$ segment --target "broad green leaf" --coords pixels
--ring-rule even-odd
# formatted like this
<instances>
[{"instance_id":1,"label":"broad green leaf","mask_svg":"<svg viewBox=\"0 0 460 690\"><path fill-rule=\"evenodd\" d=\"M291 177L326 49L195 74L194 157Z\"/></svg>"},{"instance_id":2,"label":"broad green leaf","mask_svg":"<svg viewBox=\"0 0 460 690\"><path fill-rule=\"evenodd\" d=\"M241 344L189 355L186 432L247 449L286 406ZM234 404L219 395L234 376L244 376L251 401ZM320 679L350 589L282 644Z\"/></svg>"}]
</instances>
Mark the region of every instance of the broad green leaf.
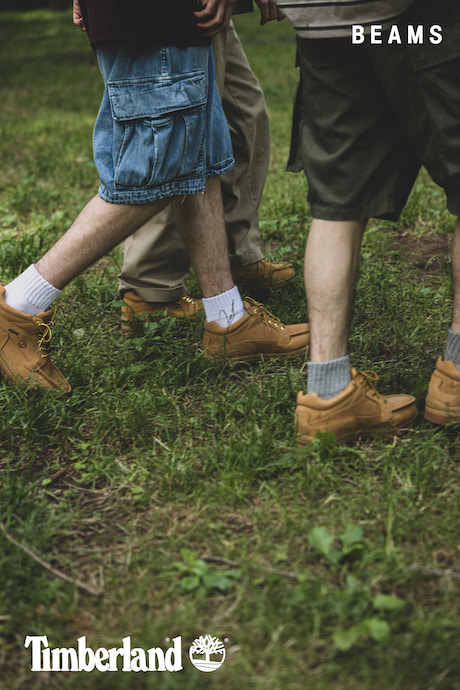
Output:
<instances>
[{"instance_id":1,"label":"broad green leaf","mask_svg":"<svg viewBox=\"0 0 460 690\"><path fill-rule=\"evenodd\" d=\"M347 524L344 533L340 535L340 539L345 549L358 542L362 542L364 534L363 530L361 527L351 524Z\"/></svg>"},{"instance_id":2,"label":"broad green leaf","mask_svg":"<svg viewBox=\"0 0 460 690\"><path fill-rule=\"evenodd\" d=\"M333 542L333 537L325 527L314 527L310 532L309 537L309 541L312 546L321 553L327 557L329 557L329 553Z\"/></svg>"},{"instance_id":3,"label":"broad green leaf","mask_svg":"<svg viewBox=\"0 0 460 690\"><path fill-rule=\"evenodd\" d=\"M331 548L328 553L327 556L331 562L335 564L336 565L340 562L343 556L342 552L337 550L333 548Z\"/></svg>"},{"instance_id":4,"label":"broad green leaf","mask_svg":"<svg viewBox=\"0 0 460 690\"><path fill-rule=\"evenodd\" d=\"M390 635L390 628L389 624L385 621L377 618L369 618L364 621L365 625L370 637L377 642L384 642L388 640Z\"/></svg>"},{"instance_id":5,"label":"broad green leaf","mask_svg":"<svg viewBox=\"0 0 460 690\"><path fill-rule=\"evenodd\" d=\"M382 594L378 594L372 601L374 608L380 611L388 610L391 611L396 611L401 609L405 607L406 603L403 599L395 596Z\"/></svg>"},{"instance_id":6,"label":"broad green leaf","mask_svg":"<svg viewBox=\"0 0 460 690\"><path fill-rule=\"evenodd\" d=\"M200 583L200 577L193 575L195 576L187 576L181 579L181 586L184 591L189 592L194 590L198 588Z\"/></svg>"},{"instance_id":7,"label":"broad green leaf","mask_svg":"<svg viewBox=\"0 0 460 690\"><path fill-rule=\"evenodd\" d=\"M334 632L333 638L335 646L341 651L348 651L358 640L361 630L359 626L353 626L347 630L338 630Z\"/></svg>"},{"instance_id":8,"label":"broad green leaf","mask_svg":"<svg viewBox=\"0 0 460 690\"><path fill-rule=\"evenodd\" d=\"M206 574L203 578L203 583L206 589L218 589L221 591L228 591L232 586L232 581L222 573L214 572Z\"/></svg>"},{"instance_id":9,"label":"broad green leaf","mask_svg":"<svg viewBox=\"0 0 460 690\"><path fill-rule=\"evenodd\" d=\"M209 567L207 563L204 561L200 559L196 559L191 566L190 570L196 575L198 576L202 576L206 575L209 571Z\"/></svg>"}]
</instances>

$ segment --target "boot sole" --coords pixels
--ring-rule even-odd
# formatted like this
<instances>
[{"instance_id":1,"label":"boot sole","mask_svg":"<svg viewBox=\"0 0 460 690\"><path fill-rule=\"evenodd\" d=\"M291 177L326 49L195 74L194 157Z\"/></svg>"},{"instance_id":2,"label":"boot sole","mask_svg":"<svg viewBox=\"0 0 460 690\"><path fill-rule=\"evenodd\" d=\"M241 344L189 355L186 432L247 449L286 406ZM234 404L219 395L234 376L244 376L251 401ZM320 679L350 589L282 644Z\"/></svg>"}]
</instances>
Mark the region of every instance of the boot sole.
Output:
<instances>
[{"instance_id":1,"label":"boot sole","mask_svg":"<svg viewBox=\"0 0 460 690\"><path fill-rule=\"evenodd\" d=\"M456 424L460 424L460 417L456 416L449 416L448 414L444 414L431 408L426 407L424 415L427 420L438 425L445 425L451 423L452 425Z\"/></svg>"},{"instance_id":2,"label":"boot sole","mask_svg":"<svg viewBox=\"0 0 460 690\"><path fill-rule=\"evenodd\" d=\"M387 435L392 432L400 432L408 429L409 425L416 420L418 416L418 412L415 412L413 416L405 422L403 426L399 426L395 427L390 425L373 429L346 432L337 437L337 433L335 444L340 444L351 439L368 438L376 438ZM315 440L316 436L312 437L305 434L298 434L295 439L296 447L305 447L311 444Z\"/></svg>"}]
</instances>

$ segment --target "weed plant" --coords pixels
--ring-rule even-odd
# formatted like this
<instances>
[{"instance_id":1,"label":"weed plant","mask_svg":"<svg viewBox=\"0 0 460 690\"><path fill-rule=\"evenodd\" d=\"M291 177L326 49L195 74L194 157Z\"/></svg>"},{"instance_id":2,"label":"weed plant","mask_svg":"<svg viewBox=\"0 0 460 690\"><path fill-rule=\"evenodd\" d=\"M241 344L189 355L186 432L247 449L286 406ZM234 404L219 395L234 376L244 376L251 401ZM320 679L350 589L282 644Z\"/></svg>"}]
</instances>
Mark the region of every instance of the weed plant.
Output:
<instances>
[{"instance_id":1,"label":"weed plant","mask_svg":"<svg viewBox=\"0 0 460 690\"><path fill-rule=\"evenodd\" d=\"M163 320L122 337L116 279L122 256L120 247L68 287L59 302L53 357L72 383L73 393L67 397L0 384L0 690L47 688L111 689L202 688L293 690L453 690L460 687L459 611L460 545L459 454L456 429L437 428L421 419L408 431L385 439L334 446L326 433L302 451L292 442L295 395L304 386L305 363L271 361L240 370L204 360L200 351L202 324ZM3 281L7 281L45 252L99 187L91 151L91 130L101 95L101 79L86 37L72 26L69 13L4 13L0 13L0 159L0 256ZM449 251L453 220L444 210L444 196L422 171L399 224L372 222L365 239L350 341L354 365L378 372L380 391L414 393L421 411L435 358L442 353L451 305ZM307 319L302 280L303 249L310 221L304 176L285 173L293 97L297 82L294 34L286 22L259 28L257 15L238 18L237 26L252 65L265 91L272 122L272 160L260 213L265 255L291 259L298 270L295 283L282 291L261 295L269 308L289 324ZM120 646L123 637L132 635L133 645L148 649L181 634L184 648L184 671L177 673L31 673L25 635L47 635L51 647L72 647L83 634L92 648ZM201 633L228 639L226 664L214 674L200 673L186 659L187 646ZM55 570L51 571L20 547L26 547ZM198 291L192 274L189 289Z\"/></svg>"}]
</instances>

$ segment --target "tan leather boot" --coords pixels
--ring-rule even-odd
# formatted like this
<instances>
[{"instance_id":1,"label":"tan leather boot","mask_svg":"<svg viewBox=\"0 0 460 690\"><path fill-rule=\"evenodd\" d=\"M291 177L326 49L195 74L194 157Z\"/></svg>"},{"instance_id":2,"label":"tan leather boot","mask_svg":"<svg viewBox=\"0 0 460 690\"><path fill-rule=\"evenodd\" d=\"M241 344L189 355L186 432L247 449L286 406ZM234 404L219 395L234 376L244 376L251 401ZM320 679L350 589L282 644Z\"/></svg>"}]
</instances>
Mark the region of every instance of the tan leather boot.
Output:
<instances>
[{"instance_id":1,"label":"tan leather boot","mask_svg":"<svg viewBox=\"0 0 460 690\"><path fill-rule=\"evenodd\" d=\"M70 384L50 359L51 329L53 325L53 309L36 315L29 315L9 307L4 301L5 291L4 286L0 284L0 371L7 380L19 384L70 392L71 388Z\"/></svg>"},{"instance_id":2,"label":"tan leather boot","mask_svg":"<svg viewBox=\"0 0 460 690\"><path fill-rule=\"evenodd\" d=\"M144 315L151 321L157 321L165 317L186 318L193 320L203 308L201 300L194 298L188 294L184 295L176 301L170 302L147 302L133 291L126 291L123 295L123 301L126 303L121 307L122 329L123 332L130 332L132 325L139 324L141 321L140 317Z\"/></svg>"},{"instance_id":3,"label":"tan leather boot","mask_svg":"<svg viewBox=\"0 0 460 690\"><path fill-rule=\"evenodd\" d=\"M460 423L460 372L452 361L444 361L441 357L436 361L436 366L429 383L428 392L426 399L425 414L426 419L437 424L444 425L450 422L455 422Z\"/></svg>"},{"instance_id":4,"label":"tan leather boot","mask_svg":"<svg viewBox=\"0 0 460 690\"><path fill-rule=\"evenodd\" d=\"M280 288L288 284L295 277L295 271L291 263L287 261L271 261L264 258L257 262L240 267L232 267L231 272L236 285L250 289L257 289Z\"/></svg>"},{"instance_id":5,"label":"tan leather boot","mask_svg":"<svg viewBox=\"0 0 460 690\"><path fill-rule=\"evenodd\" d=\"M298 393L295 421L296 445L304 446L312 442L318 431L335 433L337 443L362 436L377 435L393 431L407 426L418 416L413 396L403 394L386 396L381 395L372 384L379 378L374 372L361 372L351 369L352 380L342 392L330 400L323 400L315 393L310 394Z\"/></svg>"},{"instance_id":6,"label":"tan leather boot","mask_svg":"<svg viewBox=\"0 0 460 690\"><path fill-rule=\"evenodd\" d=\"M287 359L305 353L309 342L309 327L307 323L292 325L285 325L278 319L267 311L263 305L253 301L243 301L247 313L234 324L226 328L221 328L214 322L205 321L203 342L204 356L208 358L223 359L228 359L234 362L254 362L262 358L266 360L276 357Z\"/></svg>"}]
</instances>

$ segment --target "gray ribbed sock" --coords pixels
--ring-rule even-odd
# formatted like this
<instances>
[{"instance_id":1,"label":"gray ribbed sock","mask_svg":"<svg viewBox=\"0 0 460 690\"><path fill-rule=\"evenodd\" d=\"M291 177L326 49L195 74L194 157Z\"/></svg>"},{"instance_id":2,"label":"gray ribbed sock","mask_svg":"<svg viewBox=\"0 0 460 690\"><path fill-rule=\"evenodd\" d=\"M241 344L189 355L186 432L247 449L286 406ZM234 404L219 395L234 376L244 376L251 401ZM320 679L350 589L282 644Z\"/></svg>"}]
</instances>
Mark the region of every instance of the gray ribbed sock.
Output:
<instances>
[{"instance_id":1,"label":"gray ribbed sock","mask_svg":"<svg viewBox=\"0 0 460 690\"><path fill-rule=\"evenodd\" d=\"M444 358L445 361L453 361L457 369L460 371L460 333L453 332L449 327Z\"/></svg>"},{"instance_id":2,"label":"gray ribbed sock","mask_svg":"<svg viewBox=\"0 0 460 690\"><path fill-rule=\"evenodd\" d=\"M334 397L344 390L351 381L350 364L349 355L341 358L321 363L308 362L308 370L307 393L315 393L324 400L328 400Z\"/></svg>"}]
</instances>

